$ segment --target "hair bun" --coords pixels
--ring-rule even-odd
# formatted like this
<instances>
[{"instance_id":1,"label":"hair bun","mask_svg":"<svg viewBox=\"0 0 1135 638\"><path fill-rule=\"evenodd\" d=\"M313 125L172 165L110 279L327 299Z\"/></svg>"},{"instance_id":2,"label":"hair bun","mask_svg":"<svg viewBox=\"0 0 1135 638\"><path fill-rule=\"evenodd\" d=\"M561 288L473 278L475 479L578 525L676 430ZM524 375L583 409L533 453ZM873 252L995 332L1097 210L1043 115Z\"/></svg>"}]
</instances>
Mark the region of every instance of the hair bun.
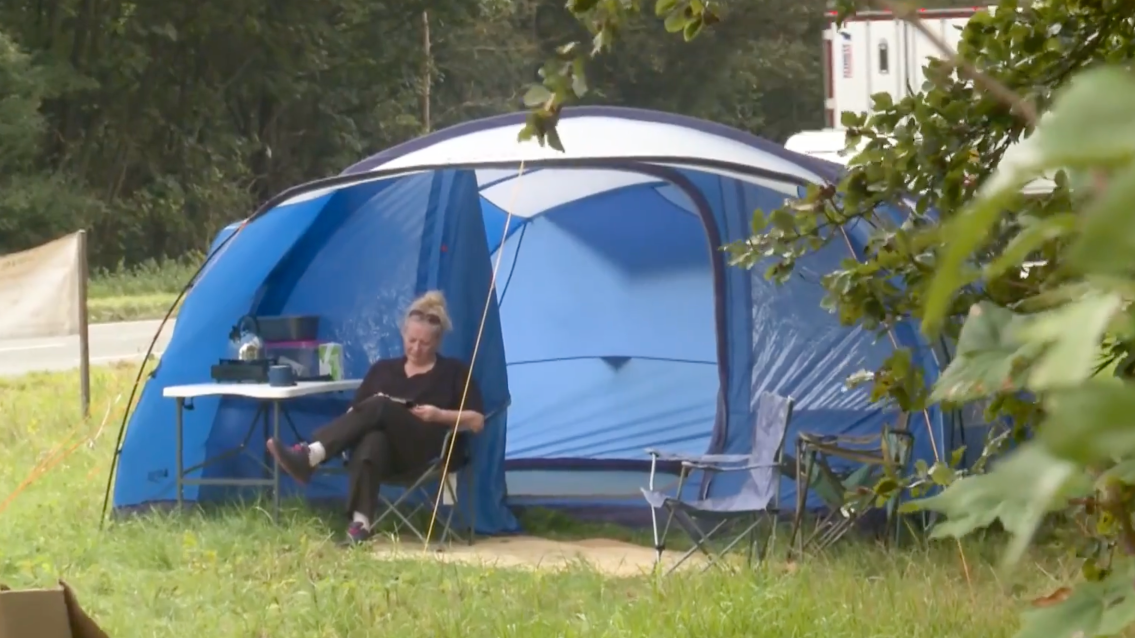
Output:
<instances>
[{"instance_id":1,"label":"hair bun","mask_svg":"<svg viewBox=\"0 0 1135 638\"><path fill-rule=\"evenodd\" d=\"M443 311L447 310L447 304L444 295L439 291L433 290L425 293L417 299L415 305L420 309L434 309Z\"/></svg>"},{"instance_id":2,"label":"hair bun","mask_svg":"<svg viewBox=\"0 0 1135 638\"><path fill-rule=\"evenodd\" d=\"M448 332L452 327L451 319L448 314L446 301L442 292L437 290L432 290L423 294L414 300L409 307L408 312L416 311L437 317L441 323L442 330Z\"/></svg>"}]
</instances>

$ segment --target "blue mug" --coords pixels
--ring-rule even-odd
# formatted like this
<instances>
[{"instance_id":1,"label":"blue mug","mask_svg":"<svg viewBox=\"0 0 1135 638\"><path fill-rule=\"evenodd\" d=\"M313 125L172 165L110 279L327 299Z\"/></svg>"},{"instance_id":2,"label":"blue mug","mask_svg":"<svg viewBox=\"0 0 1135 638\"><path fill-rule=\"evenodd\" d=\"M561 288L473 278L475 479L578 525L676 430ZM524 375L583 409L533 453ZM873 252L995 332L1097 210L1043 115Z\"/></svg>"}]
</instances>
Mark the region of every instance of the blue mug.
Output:
<instances>
[{"instance_id":1,"label":"blue mug","mask_svg":"<svg viewBox=\"0 0 1135 638\"><path fill-rule=\"evenodd\" d=\"M268 379L268 385L276 387L284 387L293 386L297 383L294 371L292 367L288 365L274 365L269 367L267 375Z\"/></svg>"}]
</instances>

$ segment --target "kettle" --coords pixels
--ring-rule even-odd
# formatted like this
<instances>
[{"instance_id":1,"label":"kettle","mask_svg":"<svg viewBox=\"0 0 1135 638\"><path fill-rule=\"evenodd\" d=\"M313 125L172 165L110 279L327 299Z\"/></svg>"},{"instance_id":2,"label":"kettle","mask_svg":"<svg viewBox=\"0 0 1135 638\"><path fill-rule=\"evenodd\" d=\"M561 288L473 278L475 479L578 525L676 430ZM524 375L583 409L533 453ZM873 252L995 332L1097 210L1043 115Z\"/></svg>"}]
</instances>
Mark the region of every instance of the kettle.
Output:
<instances>
[{"instance_id":1,"label":"kettle","mask_svg":"<svg viewBox=\"0 0 1135 638\"><path fill-rule=\"evenodd\" d=\"M243 361L256 361L264 358L264 346L259 334L259 326L256 318L250 315L246 315L240 319L229 333L231 358Z\"/></svg>"}]
</instances>

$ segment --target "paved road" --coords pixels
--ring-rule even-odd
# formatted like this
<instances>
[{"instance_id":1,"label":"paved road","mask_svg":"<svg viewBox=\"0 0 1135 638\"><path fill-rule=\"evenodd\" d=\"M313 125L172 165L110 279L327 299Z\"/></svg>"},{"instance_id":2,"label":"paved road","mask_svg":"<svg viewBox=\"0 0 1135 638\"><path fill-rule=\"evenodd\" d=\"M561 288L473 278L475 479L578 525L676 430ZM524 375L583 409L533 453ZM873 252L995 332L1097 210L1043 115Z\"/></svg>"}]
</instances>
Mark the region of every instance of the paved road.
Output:
<instances>
[{"instance_id":1,"label":"paved road","mask_svg":"<svg viewBox=\"0 0 1135 638\"><path fill-rule=\"evenodd\" d=\"M40 370L65 370L77 368L79 364L78 336L12 340L0 340L0 376L12 376ZM92 366L126 360L141 361L161 321L140 321L103 324L91 324L90 329L90 353ZM153 353L158 356L163 352L171 334L174 323L172 319L165 327Z\"/></svg>"}]
</instances>

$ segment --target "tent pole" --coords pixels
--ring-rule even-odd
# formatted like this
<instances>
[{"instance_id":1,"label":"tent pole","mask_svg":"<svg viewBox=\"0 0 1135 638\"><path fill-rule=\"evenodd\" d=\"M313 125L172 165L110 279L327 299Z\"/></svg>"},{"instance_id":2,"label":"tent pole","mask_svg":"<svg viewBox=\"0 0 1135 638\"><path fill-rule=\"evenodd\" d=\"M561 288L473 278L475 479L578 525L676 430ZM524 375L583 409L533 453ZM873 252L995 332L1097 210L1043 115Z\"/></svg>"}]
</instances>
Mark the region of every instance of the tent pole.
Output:
<instances>
[{"instance_id":1,"label":"tent pole","mask_svg":"<svg viewBox=\"0 0 1135 638\"><path fill-rule=\"evenodd\" d=\"M80 403L82 418L87 419L90 415L90 357L88 301L89 269L87 231L79 230L77 238L78 286L77 292L79 355L80 390Z\"/></svg>"}]
</instances>

